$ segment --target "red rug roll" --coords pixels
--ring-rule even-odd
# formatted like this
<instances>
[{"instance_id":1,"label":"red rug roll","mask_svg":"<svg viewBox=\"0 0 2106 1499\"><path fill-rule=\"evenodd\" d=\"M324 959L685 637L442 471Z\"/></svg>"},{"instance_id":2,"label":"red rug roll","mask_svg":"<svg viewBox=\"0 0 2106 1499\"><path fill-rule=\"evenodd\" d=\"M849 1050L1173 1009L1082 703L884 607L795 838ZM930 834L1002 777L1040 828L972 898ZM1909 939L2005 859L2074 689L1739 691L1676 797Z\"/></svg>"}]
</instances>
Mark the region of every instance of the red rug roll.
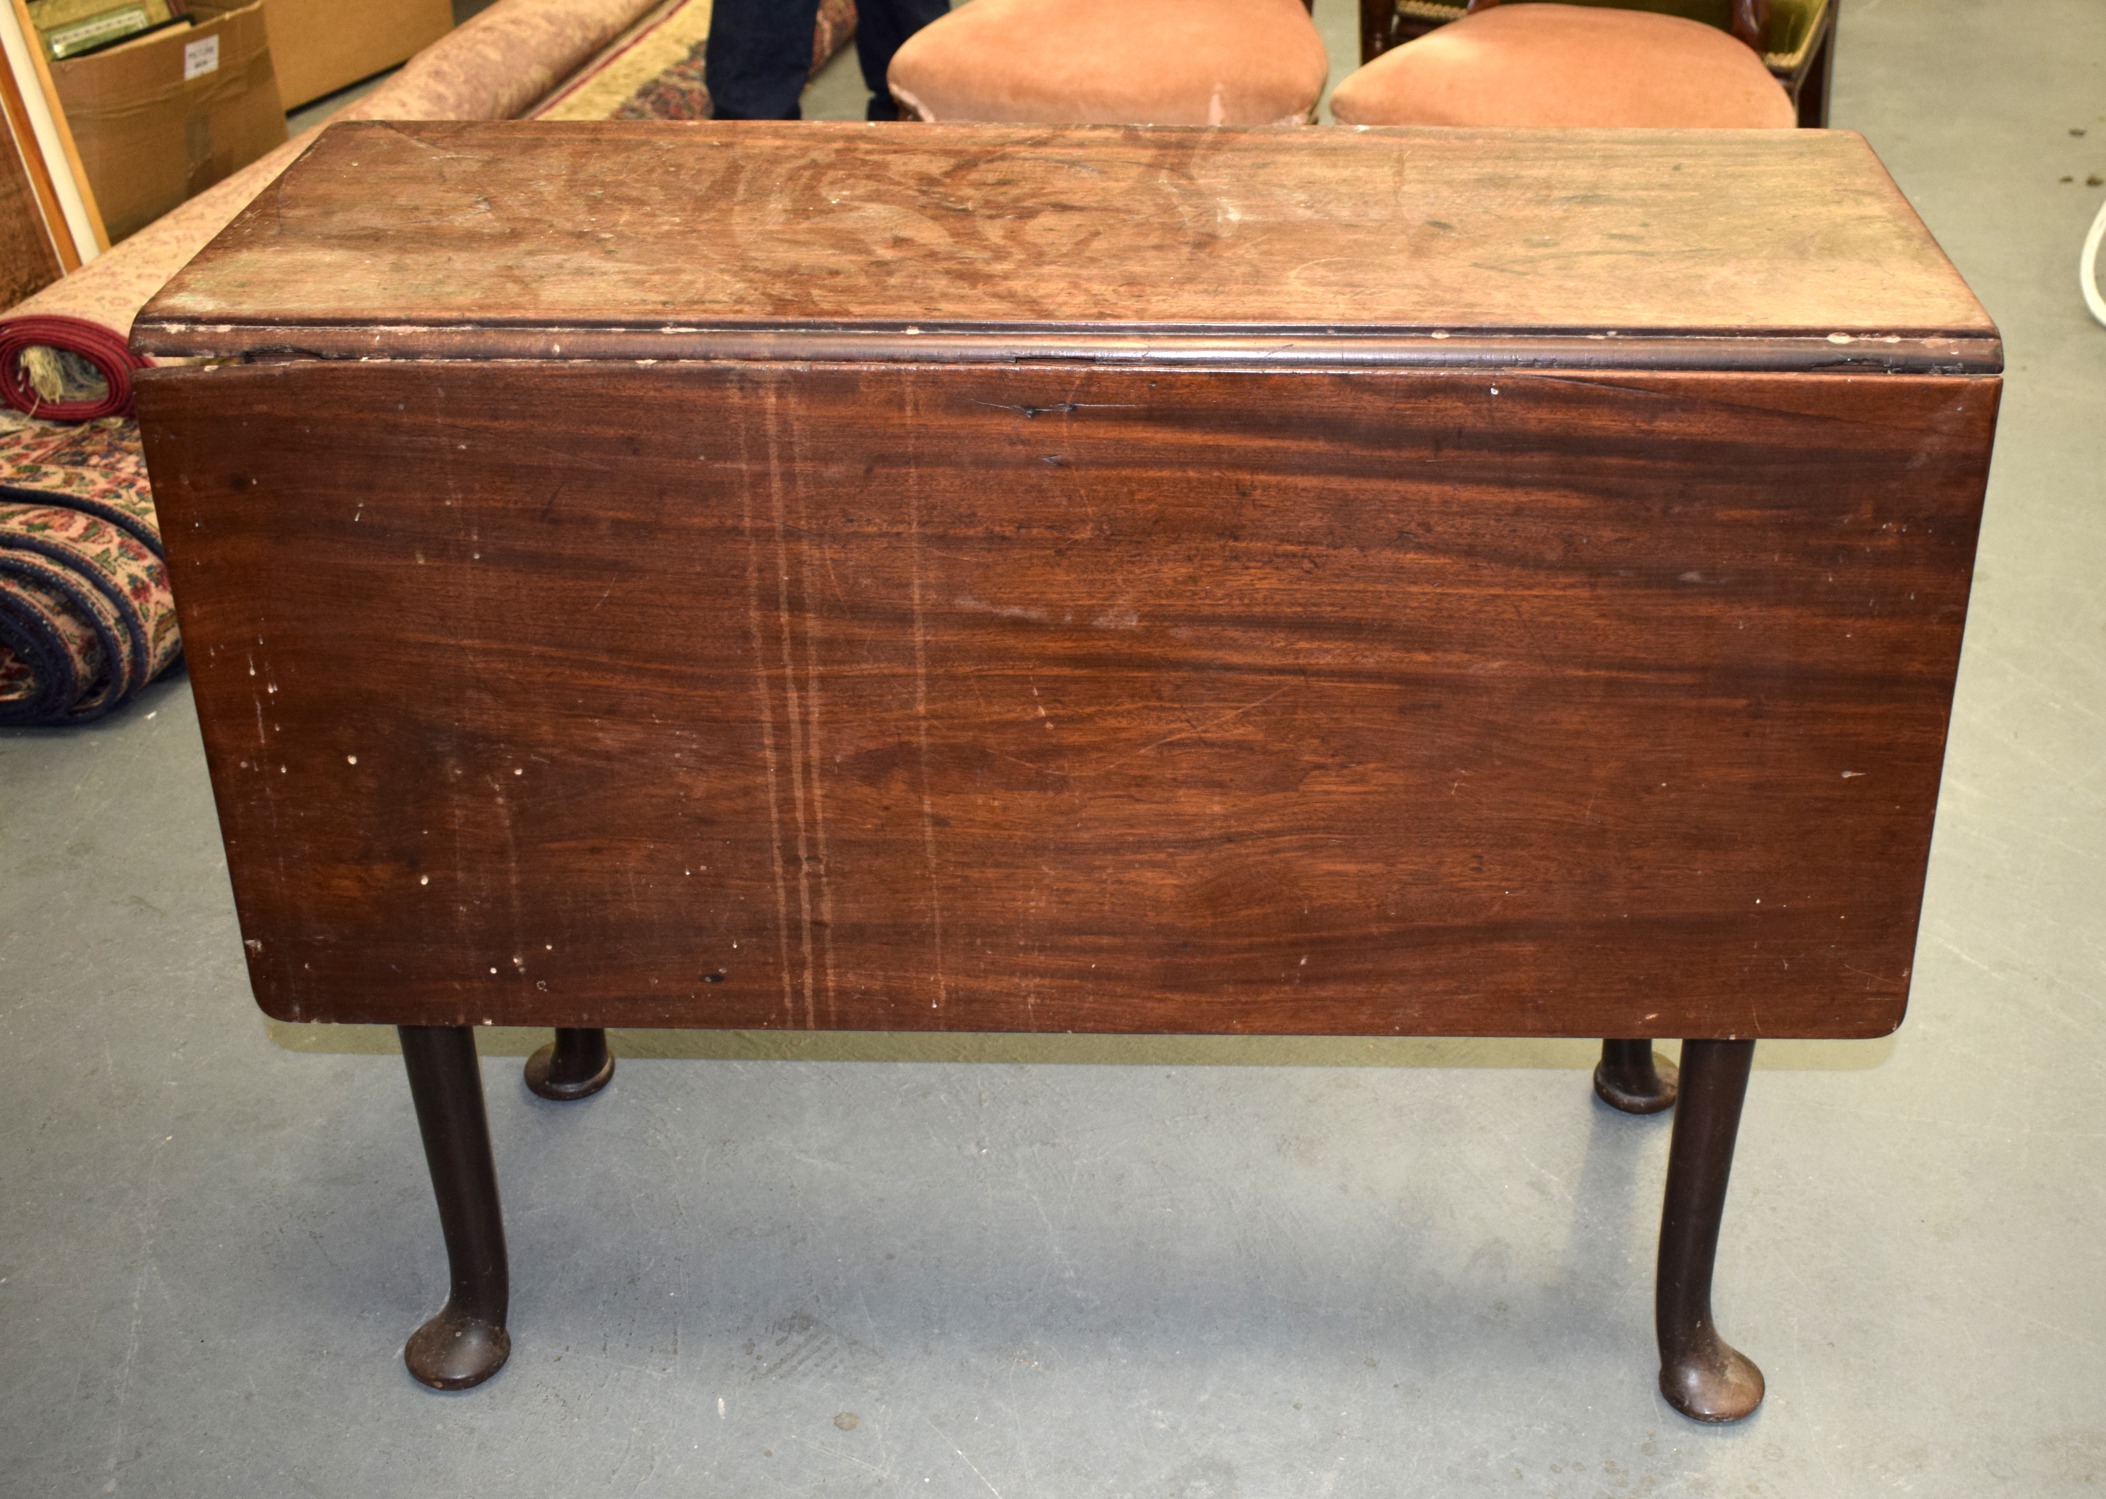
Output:
<instances>
[{"instance_id":1,"label":"red rug roll","mask_svg":"<svg viewBox=\"0 0 2106 1499\"><path fill-rule=\"evenodd\" d=\"M69 423L128 413L132 400L132 372L148 367L149 361L131 352L123 335L102 324L66 315L29 315L0 321L0 397L11 407L32 416ZM43 346L78 355L93 364L106 381L106 391L101 398L51 401L40 395L30 381L23 356L31 346Z\"/></svg>"}]
</instances>

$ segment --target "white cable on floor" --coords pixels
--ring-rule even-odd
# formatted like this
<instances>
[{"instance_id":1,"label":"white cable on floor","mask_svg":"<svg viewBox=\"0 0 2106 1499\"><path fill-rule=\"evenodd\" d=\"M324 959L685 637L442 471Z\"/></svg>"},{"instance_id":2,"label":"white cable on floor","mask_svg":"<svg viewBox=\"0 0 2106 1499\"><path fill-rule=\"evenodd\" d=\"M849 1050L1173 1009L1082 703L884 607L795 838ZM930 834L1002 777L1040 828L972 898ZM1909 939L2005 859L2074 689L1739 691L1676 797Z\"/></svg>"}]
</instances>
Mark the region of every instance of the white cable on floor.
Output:
<instances>
[{"instance_id":1,"label":"white cable on floor","mask_svg":"<svg viewBox=\"0 0 2106 1499\"><path fill-rule=\"evenodd\" d=\"M2079 273L2080 288L2090 313L2101 325L2106 325L2106 297L2101 294L2098 265L2102 243L2106 238L2106 203L2102 205L2089 230L2080 256Z\"/></svg>"}]
</instances>

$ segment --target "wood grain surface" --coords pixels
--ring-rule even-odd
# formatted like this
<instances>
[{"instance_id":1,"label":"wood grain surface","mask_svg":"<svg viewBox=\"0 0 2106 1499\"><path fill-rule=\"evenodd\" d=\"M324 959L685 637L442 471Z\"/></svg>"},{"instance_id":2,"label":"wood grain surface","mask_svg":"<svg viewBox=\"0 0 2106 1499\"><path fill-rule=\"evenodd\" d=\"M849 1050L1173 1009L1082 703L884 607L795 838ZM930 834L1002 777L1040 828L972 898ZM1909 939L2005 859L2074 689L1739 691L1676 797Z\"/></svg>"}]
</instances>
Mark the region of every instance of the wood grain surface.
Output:
<instances>
[{"instance_id":1,"label":"wood grain surface","mask_svg":"<svg viewBox=\"0 0 2106 1499\"><path fill-rule=\"evenodd\" d=\"M141 351L174 355L288 350L338 356L842 358L844 337L878 358L1015 359L1021 335L1059 331L1097 346L1137 331L1196 339L1194 358L1252 362L1281 340L1387 338L1413 363L1460 363L1513 336L1559 339L1558 364L1645 368L1690 364L1649 347L1662 339L1708 340L1719 367L1867 363L1885 368L1996 369L1996 331L1860 137L1828 132L1031 128L945 125L377 123L338 124L144 311L134 336Z\"/></svg>"},{"instance_id":2,"label":"wood grain surface","mask_svg":"<svg viewBox=\"0 0 2106 1499\"><path fill-rule=\"evenodd\" d=\"M1998 389L1994 378L837 366L293 362L142 374L139 402L256 994L280 1019L388 1022L1058 1031L1778 1036L1877 1035L1901 1018Z\"/></svg>"},{"instance_id":3,"label":"wood grain surface","mask_svg":"<svg viewBox=\"0 0 2106 1499\"><path fill-rule=\"evenodd\" d=\"M0 310L47 286L78 265L49 174L33 132L27 109L11 68L0 68ZM52 226L65 238L63 253Z\"/></svg>"}]
</instances>

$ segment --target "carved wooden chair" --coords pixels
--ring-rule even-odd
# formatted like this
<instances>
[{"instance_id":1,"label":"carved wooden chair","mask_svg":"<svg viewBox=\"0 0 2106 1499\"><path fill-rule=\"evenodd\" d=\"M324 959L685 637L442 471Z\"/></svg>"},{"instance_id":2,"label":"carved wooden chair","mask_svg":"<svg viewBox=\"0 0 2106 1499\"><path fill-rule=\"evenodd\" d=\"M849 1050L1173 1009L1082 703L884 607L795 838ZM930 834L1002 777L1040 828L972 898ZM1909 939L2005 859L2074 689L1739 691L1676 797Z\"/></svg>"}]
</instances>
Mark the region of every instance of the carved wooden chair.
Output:
<instances>
[{"instance_id":1,"label":"carved wooden chair","mask_svg":"<svg viewBox=\"0 0 2106 1499\"><path fill-rule=\"evenodd\" d=\"M975 0L922 29L902 46L891 64L888 82L904 116L929 121L1041 124L1258 125L1312 123L1328 74L1328 53L1309 16L1309 0Z\"/></svg>"},{"instance_id":2,"label":"carved wooden chair","mask_svg":"<svg viewBox=\"0 0 2106 1499\"><path fill-rule=\"evenodd\" d=\"M1797 122L1802 127L1823 128L1827 123L1839 0L1769 0L1767 20L1757 21L1745 0L1567 0L1570 4L1645 12L1689 19L1736 35L1755 51L1795 106ZM1465 0L1360 0L1362 64L1487 7L1468 5Z\"/></svg>"},{"instance_id":3,"label":"carved wooden chair","mask_svg":"<svg viewBox=\"0 0 2106 1499\"><path fill-rule=\"evenodd\" d=\"M1623 128L1789 128L1798 123L1795 104L1762 62L1760 42L1771 22L1771 0L1733 0L1730 32L1675 15L1605 5L1471 0L1462 18L1379 56L1340 83L1331 100L1332 113L1343 124Z\"/></svg>"}]
</instances>

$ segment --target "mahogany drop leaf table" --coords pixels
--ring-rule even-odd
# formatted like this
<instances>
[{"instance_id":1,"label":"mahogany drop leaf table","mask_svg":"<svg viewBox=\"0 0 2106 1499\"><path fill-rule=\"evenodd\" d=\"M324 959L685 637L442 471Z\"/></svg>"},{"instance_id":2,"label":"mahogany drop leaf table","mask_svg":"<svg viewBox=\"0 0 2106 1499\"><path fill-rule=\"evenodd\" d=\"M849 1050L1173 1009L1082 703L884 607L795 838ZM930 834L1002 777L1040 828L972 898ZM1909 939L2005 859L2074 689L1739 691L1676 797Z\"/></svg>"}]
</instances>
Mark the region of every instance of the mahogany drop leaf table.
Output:
<instances>
[{"instance_id":1,"label":"mahogany drop leaf table","mask_svg":"<svg viewBox=\"0 0 2106 1499\"><path fill-rule=\"evenodd\" d=\"M611 1073L604 1027L1607 1037L1597 1091L1634 1112L1675 1105L1656 1305L1665 1397L1700 1420L1746 1415L1763 1379L1713 1328L1709 1289L1738 1117L1758 1037L1876 1037L1901 1021L2000 384L1998 334L1859 137L1829 132L1539 132L438 123L338 125L162 293L137 323L136 348L203 361L144 373L138 401L255 995L280 1020L399 1025L454 1275L451 1300L406 1349L418 1378L448 1388L486 1379L506 1358L507 1261L471 1029L481 1023L555 1027L529 1078L548 1097L584 1097ZM1651 1058L1656 1036L1684 1039L1678 1094Z\"/></svg>"}]
</instances>

